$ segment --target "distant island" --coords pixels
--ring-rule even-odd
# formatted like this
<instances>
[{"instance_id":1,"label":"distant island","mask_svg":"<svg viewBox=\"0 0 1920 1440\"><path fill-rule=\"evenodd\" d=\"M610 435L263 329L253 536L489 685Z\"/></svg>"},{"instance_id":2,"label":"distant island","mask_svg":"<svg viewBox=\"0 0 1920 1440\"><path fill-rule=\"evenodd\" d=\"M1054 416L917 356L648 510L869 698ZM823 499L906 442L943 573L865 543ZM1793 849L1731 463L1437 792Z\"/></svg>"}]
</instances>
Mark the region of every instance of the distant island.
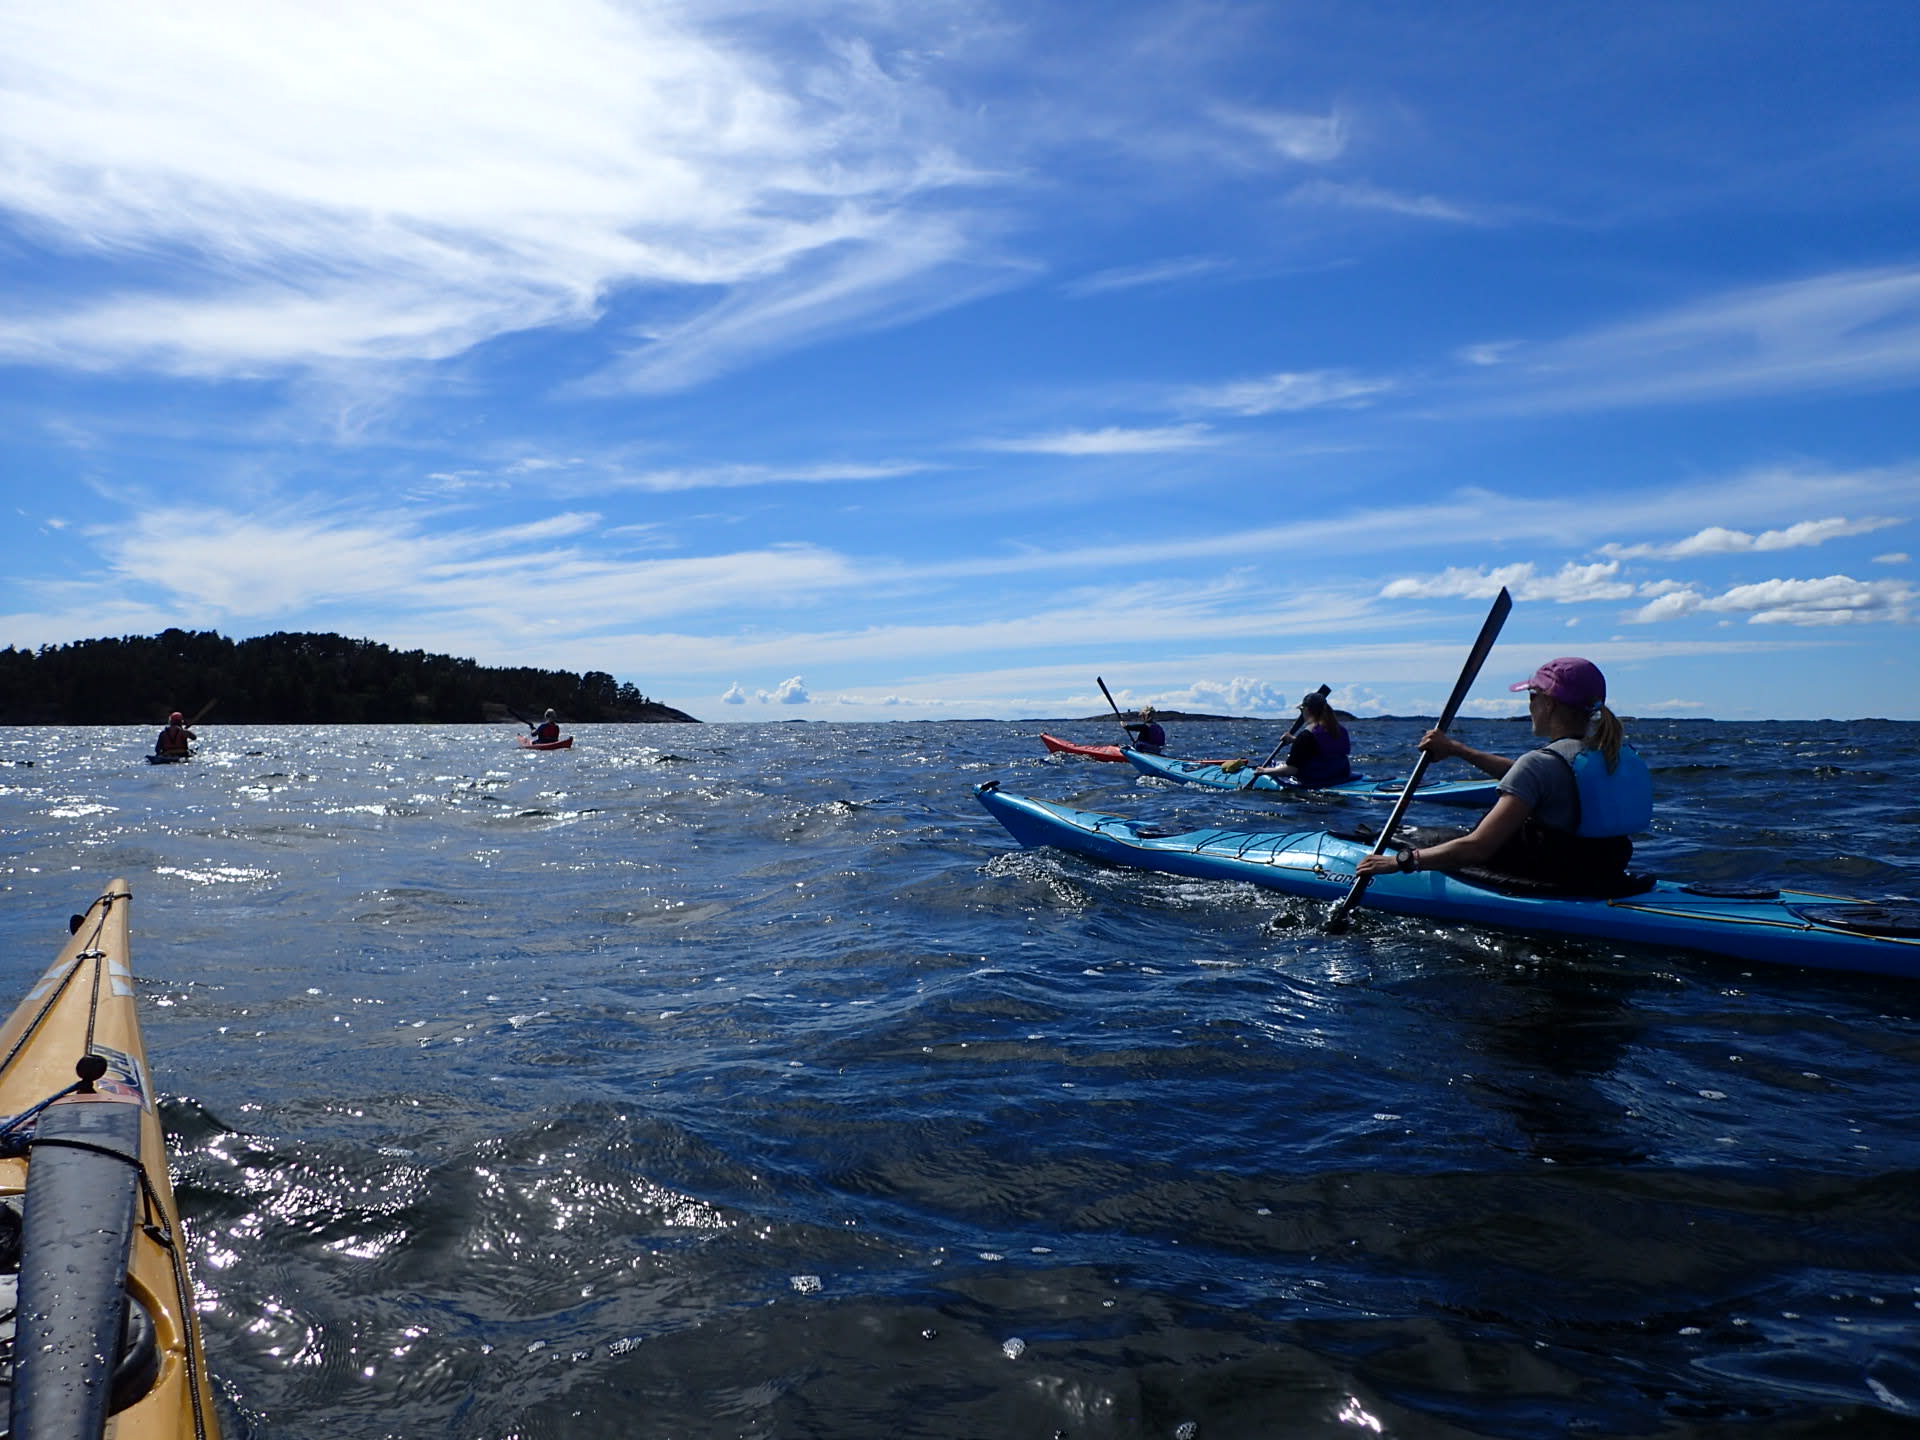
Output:
<instances>
[{"instance_id":1,"label":"distant island","mask_svg":"<svg viewBox=\"0 0 1920 1440\"><path fill-rule=\"evenodd\" d=\"M85 640L57 647L0 650L0 724L50 725L163 723L170 712L214 711L219 723L463 723L538 717L551 707L567 722L699 723L695 717L642 695L636 686L606 673L484 667L472 660L418 651L399 652L377 642L332 634L278 633L236 642L214 633L169 629L156 636Z\"/></svg>"}]
</instances>

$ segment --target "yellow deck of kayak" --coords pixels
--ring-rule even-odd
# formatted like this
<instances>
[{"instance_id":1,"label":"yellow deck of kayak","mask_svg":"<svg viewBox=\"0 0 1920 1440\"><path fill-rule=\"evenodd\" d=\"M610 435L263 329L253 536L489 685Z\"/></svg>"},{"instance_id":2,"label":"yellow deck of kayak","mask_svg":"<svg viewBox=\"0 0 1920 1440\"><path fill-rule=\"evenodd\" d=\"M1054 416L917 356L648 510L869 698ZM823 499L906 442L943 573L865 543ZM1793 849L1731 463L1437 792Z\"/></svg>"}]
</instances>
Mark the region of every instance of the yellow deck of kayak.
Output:
<instances>
[{"instance_id":1,"label":"yellow deck of kayak","mask_svg":"<svg viewBox=\"0 0 1920 1440\"><path fill-rule=\"evenodd\" d=\"M88 1052L105 1058L109 1065L93 1096L74 1096L56 1103L135 1104L142 1106L141 1157L148 1205L161 1212L134 1233L128 1285L154 1318L161 1355L160 1376L147 1394L111 1418L106 1432L117 1440L162 1440L218 1436L164 1142L137 1014L129 955L129 895L124 880L116 880L91 907L65 947L0 1030L0 1117L14 1117L75 1082L75 1063ZM25 1192L31 1155L26 1158L0 1158L0 1194L17 1201ZM169 1246L148 1232L156 1228L173 1241Z\"/></svg>"}]
</instances>

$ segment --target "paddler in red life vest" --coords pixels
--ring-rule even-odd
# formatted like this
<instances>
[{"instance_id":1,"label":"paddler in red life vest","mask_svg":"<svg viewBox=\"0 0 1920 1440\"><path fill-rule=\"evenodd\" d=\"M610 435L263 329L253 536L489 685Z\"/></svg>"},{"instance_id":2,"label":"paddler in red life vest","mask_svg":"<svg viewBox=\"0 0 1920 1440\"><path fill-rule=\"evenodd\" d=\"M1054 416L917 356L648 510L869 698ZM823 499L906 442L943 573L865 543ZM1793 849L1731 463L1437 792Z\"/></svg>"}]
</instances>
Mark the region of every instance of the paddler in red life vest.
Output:
<instances>
[{"instance_id":1,"label":"paddler in red life vest","mask_svg":"<svg viewBox=\"0 0 1920 1440\"><path fill-rule=\"evenodd\" d=\"M550 708L545 711L543 723L535 728L532 737L533 743L549 743L559 740L562 728L558 724L555 711Z\"/></svg>"},{"instance_id":2,"label":"paddler in red life vest","mask_svg":"<svg viewBox=\"0 0 1920 1440\"><path fill-rule=\"evenodd\" d=\"M162 755L186 755L190 753L190 743L198 738L195 733L187 728L183 713L175 711L171 713L166 727L159 734L155 743L155 753Z\"/></svg>"},{"instance_id":3,"label":"paddler in red life vest","mask_svg":"<svg viewBox=\"0 0 1920 1440\"><path fill-rule=\"evenodd\" d=\"M1144 705L1138 712L1141 718L1138 722L1122 722L1125 729L1134 734L1133 748L1149 754L1160 755L1166 743L1166 732L1156 719L1153 705Z\"/></svg>"},{"instance_id":4,"label":"paddler in red life vest","mask_svg":"<svg viewBox=\"0 0 1920 1440\"><path fill-rule=\"evenodd\" d=\"M1358 862L1359 874L1476 867L1584 893L1617 893L1632 853L1631 835L1647 828L1653 811L1649 767L1625 740L1621 723L1605 703L1606 683L1598 667L1579 657L1554 658L1510 689L1528 691L1532 732L1548 742L1514 759L1478 750L1437 729L1427 732L1419 747L1437 759L1458 757L1498 780L1500 797L1470 834L1432 846L1369 856Z\"/></svg>"}]
</instances>

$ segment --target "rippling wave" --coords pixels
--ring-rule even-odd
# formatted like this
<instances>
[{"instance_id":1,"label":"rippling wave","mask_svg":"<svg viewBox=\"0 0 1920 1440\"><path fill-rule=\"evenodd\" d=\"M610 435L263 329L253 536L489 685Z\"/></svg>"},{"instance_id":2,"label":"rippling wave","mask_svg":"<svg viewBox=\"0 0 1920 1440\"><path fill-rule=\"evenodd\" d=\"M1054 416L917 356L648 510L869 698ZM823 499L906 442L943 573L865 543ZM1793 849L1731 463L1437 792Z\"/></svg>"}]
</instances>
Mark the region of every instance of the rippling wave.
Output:
<instances>
[{"instance_id":1,"label":"rippling wave","mask_svg":"<svg viewBox=\"0 0 1920 1440\"><path fill-rule=\"evenodd\" d=\"M229 1431L247 1437L1151 1437L1891 1434L1920 1424L1920 984L1738 966L1697 956L1484 933L1366 914L1349 935L1323 935L1316 907L1243 887L1104 869L1051 851L1019 852L968 795L977 781L1167 822L1341 823L1371 810L1176 789L1116 766L1046 756L1034 725L585 727L571 752L523 752L507 728L215 728L191 765L145 766L146 731L81 729L0 736L1 920L17 993L47 964L73 912L116 874L129 878L145 1019ZM1764 879L1876 896L1920 891L1920 727L1893 722L1743 725L1659 721L1635 726L1662 800L1641 858L1676 879ZM1355 732L1369 771L1398 773L1419 727L1378 721ZM1272 726L1216 724L1177 737L1205 753L1265 752Z\"/></svg>"}]
</instances>

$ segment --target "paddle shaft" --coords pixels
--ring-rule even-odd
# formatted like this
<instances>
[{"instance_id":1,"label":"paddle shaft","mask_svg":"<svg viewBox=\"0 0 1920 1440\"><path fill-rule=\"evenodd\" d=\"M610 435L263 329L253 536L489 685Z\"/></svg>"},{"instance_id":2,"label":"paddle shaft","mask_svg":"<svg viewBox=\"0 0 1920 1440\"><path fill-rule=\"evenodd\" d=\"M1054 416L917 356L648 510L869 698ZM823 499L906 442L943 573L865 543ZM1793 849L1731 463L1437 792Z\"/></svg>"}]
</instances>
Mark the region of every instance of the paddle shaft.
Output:
<instances>
[{"instance_id":1,"label":"paddle shaft","mask_svg":"<svg viewBox=\"0 0 1920 1440\"><path fill-rule=\"evenodd\" d=\"M1121 722L1126 738L1126 746L1132 746L1135 738L1130 730L1126 726L1123 713L1115 702L1102 677L1096 676L1096 682L1106 697L1117 718Z\"/></svg>"},{"instance_id":2,"label":"paddle shaft","mask_svg":"<svg viewBox=\"0 0 1920 1440\"><path fill-rule=\"evenodd\" d=\"M1503 586L1496 598L1450 697L1434 729L1444 732L1451 724L1491 650L1512 607L1512 598ZM1422 749L1411 774L1370 851L1373 856L1383 853L1399 825L1432 758L1430 752ZM1331 932L1344 928L1347 916L1359 902L1369 883L1371 876L1356 875L1353 885L1328 916L1324 929Z\"/></svg>"}]
</instances>

